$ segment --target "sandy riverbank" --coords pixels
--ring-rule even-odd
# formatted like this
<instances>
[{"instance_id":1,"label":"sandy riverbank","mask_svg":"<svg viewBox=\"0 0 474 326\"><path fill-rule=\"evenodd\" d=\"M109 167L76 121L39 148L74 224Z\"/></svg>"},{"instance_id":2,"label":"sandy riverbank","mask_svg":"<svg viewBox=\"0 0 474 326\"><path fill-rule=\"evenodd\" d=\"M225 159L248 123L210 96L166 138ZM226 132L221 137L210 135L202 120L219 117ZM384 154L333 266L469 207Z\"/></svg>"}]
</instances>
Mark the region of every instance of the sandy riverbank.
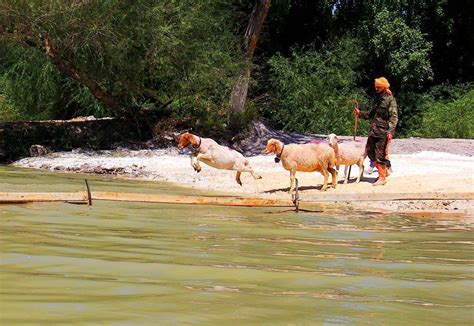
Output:
<instances>
[{"instance_id":1,"label":"sandy riverbank","mask_svg":"<svg viewBox=\"0 0 474 326\"><path fill-rule=\"evenodd\" d=\"M172 148L160 150L143 150L137 151L121 150L92 152L82 151L53 153L47 156L22 159L14 163L15 166L66 172L80 172L106 174L115 174L119 176L169 182L189 187L260 197L271 197L288 198L289 174L280 164L275 164L272 156L260 155L249 157L252 167L264 178L255 181L249 174L242 174L243 187L234 182L235 172L215 169L204 164L201 172L196 174L190 165L189 155ZM297 173L301 192L300 196L303 201L311 201L340 194L354 194L370 196L376 196L380 199L380 194L413 194L413 200L397 201L351 202L351 205L375 209L385 209L409 211L433 211L466 213L470 215L474 215L474 157L441 152L424 151L408 154L392 154L391 159L395 170L389 179L389 184L383 187L372 187L378 174L366 175L361 183L342 184L343 175L342 170L339 176L339 184L336 189L330 189L324 193L319 190L322 183L322 176L318 173ZM443 194L450 195L459 194L471 200L416 200L421 194ZM358 168L354 166L351 175L356 176Z\"/></svg>"}]
</instances>

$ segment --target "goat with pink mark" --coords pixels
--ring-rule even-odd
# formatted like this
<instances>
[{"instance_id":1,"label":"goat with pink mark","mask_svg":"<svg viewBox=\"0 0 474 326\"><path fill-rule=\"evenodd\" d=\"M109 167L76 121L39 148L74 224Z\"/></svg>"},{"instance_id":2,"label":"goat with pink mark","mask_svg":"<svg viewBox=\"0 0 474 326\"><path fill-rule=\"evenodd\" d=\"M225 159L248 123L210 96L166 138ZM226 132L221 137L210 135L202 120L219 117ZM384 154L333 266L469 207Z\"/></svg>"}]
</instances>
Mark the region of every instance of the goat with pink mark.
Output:
<instances>
[{"instance_id":1,"label":"goat with pink mark","mask_svg":"<svg viewBox=\"0 0 474 326\"><path fill-rule=\"evenodd\" d=\"M352 141L341 143L339 143L339 139L336 135L332 133L327 138L330 146L333 148L337 159L336 168L339 169L339 165L345 165L344 174L344 184L348 184L349 172L349 167L356 164L359 168L359 174L356 180L356 183L359 183L363 175L364 169L364 161L367 156L364 143L356 141Z\"/></svg>"}]
</instances>

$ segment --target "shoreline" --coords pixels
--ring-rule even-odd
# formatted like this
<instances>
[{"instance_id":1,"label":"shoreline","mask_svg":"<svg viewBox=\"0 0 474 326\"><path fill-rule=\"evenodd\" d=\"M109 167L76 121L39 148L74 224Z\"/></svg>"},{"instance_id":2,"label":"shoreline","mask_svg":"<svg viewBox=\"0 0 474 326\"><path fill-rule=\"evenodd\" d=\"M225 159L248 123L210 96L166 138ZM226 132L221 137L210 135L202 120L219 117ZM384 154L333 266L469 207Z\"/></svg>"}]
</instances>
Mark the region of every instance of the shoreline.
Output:
<instances>
[{"instance_id":1,"label":"shoreline","mask_svg":"<svg viewBox=\"0 0 474 326\"><path fill-rule=\"evenodd\" d=\"M297 173L299 184L301 201L323 201L328 204L334 203L330 198L336 198L336 203L362 209L370 209L397 212L419 213L420 217L426 212L474 215L474 157L440 152L423 151L410 154L391 154L394 172L389 178L388 184L382 187L373 187L372 183L376 180L377 173L370 175L364 173L364 179L358 184L354 183L358 168L353 166L351 174L352 178L348 184L342 184L343 169L340 170L336 189L329 188L327 192L321 192L322 177L320 173ZM235 181L235 171L219 170L203 164L201 173L197 173L191 168L189 154L181 153L175 148L155 150L129 150L125 149L96 151L76 150L69 152L57 152L45 156L24 158L13 163L12 166L60 172L106 174L128 179L168 182L177 186L252 197L289 199L289 174L280 164L275 164L271 155L257 155L248 158L253 169L264 178L256 181L247 173L242 174L243 185L239 186ZM426 200L430 193L435 196L461 194L464 199L442 199ZM383 193L389 198L405 193L410 200L383 200ZM368 201L372 197L377 200ZM367 159L364 166L368 166Z\"/></svg>"}]
</instances>

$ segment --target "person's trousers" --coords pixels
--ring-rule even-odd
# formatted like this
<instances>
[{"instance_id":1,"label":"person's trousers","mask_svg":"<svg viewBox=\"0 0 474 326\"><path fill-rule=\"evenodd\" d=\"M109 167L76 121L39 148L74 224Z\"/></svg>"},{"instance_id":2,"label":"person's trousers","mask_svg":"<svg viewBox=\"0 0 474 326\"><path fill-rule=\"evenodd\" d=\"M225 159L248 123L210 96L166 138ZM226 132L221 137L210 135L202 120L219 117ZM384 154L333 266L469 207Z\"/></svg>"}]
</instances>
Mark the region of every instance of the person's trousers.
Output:
<instances>
[{"instance_id":1,"label":"person's trousers","mask_svg":"<svg viewBox=\"0 0 474 326\"><path fill-rule=\"evenodd\" d=\"M366 145L368 157L369 157L371 161L386 165L390 165L390 161L388 160L387 159L386 150L387 142L387 138L385 137L381 138L370 136L369 136L367 141L367 145Z\"/></svg>"}]
</instances>

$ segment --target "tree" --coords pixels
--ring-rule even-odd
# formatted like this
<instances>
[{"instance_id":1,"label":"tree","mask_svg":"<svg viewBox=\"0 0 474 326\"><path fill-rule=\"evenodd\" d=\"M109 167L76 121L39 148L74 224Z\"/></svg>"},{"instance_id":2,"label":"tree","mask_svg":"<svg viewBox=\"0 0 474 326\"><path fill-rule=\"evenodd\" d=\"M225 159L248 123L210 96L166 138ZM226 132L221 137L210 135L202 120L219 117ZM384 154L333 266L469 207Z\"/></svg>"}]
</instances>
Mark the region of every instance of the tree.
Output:
<instances>
[{"instance_id":1,"label":"tree","mask_svg":"<svg viewBox=\"0 0 474 326\"><path fill-rule=\"evenodd\" d=\"M267 16L271 4L271 0L256 0L255 4L251 13L249 21L244 36L244 48L246 52L247 59L247 63L243 71L238 75L237 80L231 92L230 99L228 117L228 123L231 128L235 125L236 116L243 110L247 96L251 71L251 66L254 54L264 22Z\"/></svg>"},{"instance_id":2,"label":"tree","mask_svg":"<svg viewBox=\"0 0 474 326\"><path fill-rule=\"evenodd\" d=\"M3 23L1 36L4 40L8 40L24 46L36 49L45 53L56 66L60 70L68 76L85 85L97 99L115 111L119 115L123 115L123 105L118 98L110 93L99 84L100 80L81 67L79 58L85 56L87 51L99 50L106 36L113 36L113 31L108 24L99 24L99 19L105 17L95 14L98 10L88 1L66 1L57 4L46 2L39 2L31 3L27 1L5 1L0 8L0 19ZM87 28L89 33L84 33Z\"/></svg>"},{"instance_id":3,"label":"tree","mask_svg":"<svg viewBox=\"0 0 474 326\"><path fill-rule=\"evenodd\" d=\"M141 107L158 107L174 98L178 107L205 109L211 103L217 108L225 96L227 98L231 79L240 63L240 54L233 32L235 16L230 0L172 1L139 0L133 1L110 0L102 1L71 0L53 1L3 0L0 6L0 39L8 44L32 50L40 53L62 72L61 76L76 80L80 85L84 85L95 98L120 116L133 116ZM0 73L6 79L5 83L15 83L16 74L8 74L18 63L12 62Z\"/></svg>"},{"instance_id":4,"label":"tree","mask_svg":"<svg viewBox=\"0 0 474 326\"><path fill-rule=\"evenodd\" d=\"M397 81L398 85L404 85L404 88L408 89L412 88L416 89L421 87L427 81L432 80L433 76L433 72L429 58L429 54L432 47L431 43L425 39L425 35L416 27L410 27L405 23L403 19L384 9L375 14L374 22L368 26L369 33L369 50L373 55L375 62L374 67L378 68L377 76L385 74Z\"/></svg>"}]
</instances>

